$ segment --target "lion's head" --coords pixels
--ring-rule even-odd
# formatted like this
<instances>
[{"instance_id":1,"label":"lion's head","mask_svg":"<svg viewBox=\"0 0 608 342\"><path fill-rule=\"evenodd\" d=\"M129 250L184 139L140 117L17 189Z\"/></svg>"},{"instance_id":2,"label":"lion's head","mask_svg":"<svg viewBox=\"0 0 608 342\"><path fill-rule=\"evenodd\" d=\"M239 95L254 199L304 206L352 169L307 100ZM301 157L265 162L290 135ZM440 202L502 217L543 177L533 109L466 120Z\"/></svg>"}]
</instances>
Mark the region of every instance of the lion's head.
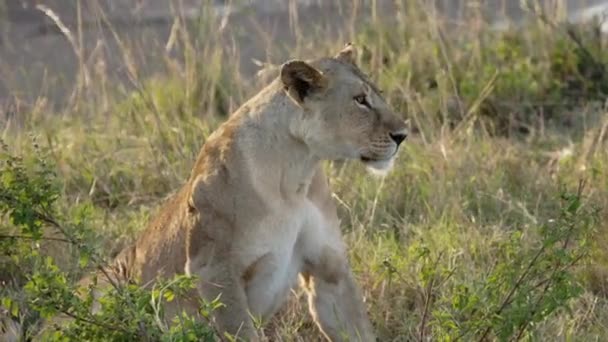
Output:
<instances>
[{"instance_id":1,"label":"lion's head","mask_svg":"<svg viewBox=\"0 0 608 342\"><path fill-rule=\"evenodd\" d=\"M298 127L299 135L314 153L324 159L359 159L372 169L384 171L390 169L400 145L407 136L406 124L391 110L378 89L360 70L355 63L355 48L350 44L333 58L324 58L307 63L300 60L290 61L282 65L280 78L288 95L305 110Z\"/></svg>"}]
</instances>

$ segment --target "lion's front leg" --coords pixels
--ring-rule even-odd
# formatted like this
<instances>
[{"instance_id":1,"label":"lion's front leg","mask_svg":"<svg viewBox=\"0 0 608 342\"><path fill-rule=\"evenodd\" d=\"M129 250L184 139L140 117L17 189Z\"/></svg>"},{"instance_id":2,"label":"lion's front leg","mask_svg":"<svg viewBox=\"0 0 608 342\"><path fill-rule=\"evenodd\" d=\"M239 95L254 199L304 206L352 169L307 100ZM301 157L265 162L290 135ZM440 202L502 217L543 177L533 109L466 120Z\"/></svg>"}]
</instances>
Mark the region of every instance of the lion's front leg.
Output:
<instances>
[{"instance_id":1,"label":"lion's front leg","mask_svg":"<svg viewBox=\"0 0 608 342\"><path fill-rule=\"evenodd\" d=\"M318 263L310 265L306 271L301 274L301 281L308 294L309 305L310 311L315 321L327 339L331 341L375 341L375 337L359 290L346 259L342 254L328 247L324 251Z\"/></svg>"},{"instance_id":2,"label":"lion's front leg","mask_svg":"<svg viewBox=\"0 0 608 342\"><path fill-rule=\"evenodd\" d=\"M234 268L227 264L225 265L215 265L213 269L205 268L190 270L190 274L196 274L199 278L197 286L198 291L201 297L207 301L211 301L218 298L223 305L219 308L213 311L212 315L218 330L222 333L226 332L234 336L239 340L248 341L260 341L249 312L246 295L243 285L239 277L234 277L233 273Z\"/></svg>"}]
</instances>

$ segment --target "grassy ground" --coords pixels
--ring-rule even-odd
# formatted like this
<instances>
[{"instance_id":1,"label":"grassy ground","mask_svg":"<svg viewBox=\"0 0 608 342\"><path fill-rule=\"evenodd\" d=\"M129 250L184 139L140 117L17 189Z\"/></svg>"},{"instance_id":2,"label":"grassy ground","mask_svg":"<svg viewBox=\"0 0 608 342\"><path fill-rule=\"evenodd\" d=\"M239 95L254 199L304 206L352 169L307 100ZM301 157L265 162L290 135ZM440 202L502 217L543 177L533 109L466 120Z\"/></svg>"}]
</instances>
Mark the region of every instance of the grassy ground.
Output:
<instances>
[{"instance_id":1,"label":"grassy ground","mask_svg":"<svg viewBox=\"0 0 608 342\"><path fill-rule=\"evenodd\" d=\"M472 9L470 23L467 27L439 22L419 5L404 5L395 22L387 23L373 17L324 41L322 33L302 34L295 46L269 51L268 56L286 54L295 57L321 57L339 48L347 38L365 47L359 61L384 90L389 101L412 122L414 133L406 145L393 172L384 178L370 177L358 163L327 165L349 246L352 265L364 290L369 310L381 341L517 339L548 341L601 341L608 338L608 225L608 115L604 102L608 89L608 51L593 25L569 27L537 15L524 30L492 31ZM69 105L57 113L50 113L43 97L6 122L2 136L12 152L27 155L32 152L31 135L41 146L48 147L62 184L60 203L65 211L84 202L92 207L88 224L99 236L90 243L108 257L134 238L163 199L185 181L197 153L208 134L265 81L243 79L236 69L238 52L224 44L223 38L198 39L197 32L209 32L220 23L207 18L196 25L176 25L174 43L178 53L166 58L166 72L149 79L138 79L137 64L129 60L129 43L124 44L125 63L133 91L105 82L103 71L85 63L79 65L82 79ZM565 191L576 192L581 180L585 180L582 196L585 210L575 223L588 222L592 236L577 247L589 254L566 269L569 283L581 284L581 288L554 311L538 303L560 301L560 283L545 287L544 276L553 274L549 255L545 273L532 274L523 288L518 280L545 241L545 232L561 222ZM296 291L287 307L266 327L265 334L275 340L308 340L318 335L306 313L306 303L301 293ZM76 268L74 262L66 257L59 264L68 271ZM66 249L50 246L48 250L60 260ZM536 320L529 316L545 310L552 313ZM18 278L15 268L4 280ZM10 233L12 228L6 224L0 230ZM520 299L510 302L509 292Z\"/></svg>"}]
</instances>

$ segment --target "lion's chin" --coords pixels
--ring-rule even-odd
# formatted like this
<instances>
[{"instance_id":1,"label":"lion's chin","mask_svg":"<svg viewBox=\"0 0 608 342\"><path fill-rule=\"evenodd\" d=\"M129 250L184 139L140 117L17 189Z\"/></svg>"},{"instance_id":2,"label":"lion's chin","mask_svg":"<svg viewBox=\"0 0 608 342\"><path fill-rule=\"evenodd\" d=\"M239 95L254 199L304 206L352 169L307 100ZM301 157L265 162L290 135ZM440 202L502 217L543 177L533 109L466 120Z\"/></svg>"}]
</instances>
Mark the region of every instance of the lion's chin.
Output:
<instances>
[{"instance_id":1,"label":"lion's chin","mask_svg":"<svg viewBox=\"0 0 608 342\"><path fill-rule=\"evenodd\" d=\"M362 158L362 161L365 165L367 169L371 174L379 176L385 176L392 168L394 164L394 158L392 158L381 160L375 160Z\"/></svg>"}]
</instances>

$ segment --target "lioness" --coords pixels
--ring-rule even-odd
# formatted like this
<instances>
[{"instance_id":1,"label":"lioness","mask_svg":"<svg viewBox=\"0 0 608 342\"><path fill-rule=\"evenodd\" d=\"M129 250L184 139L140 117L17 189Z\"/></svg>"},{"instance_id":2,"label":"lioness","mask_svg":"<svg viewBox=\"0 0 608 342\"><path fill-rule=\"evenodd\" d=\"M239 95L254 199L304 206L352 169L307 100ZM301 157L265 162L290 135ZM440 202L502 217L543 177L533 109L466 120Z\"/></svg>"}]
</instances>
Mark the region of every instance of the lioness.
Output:
<instances>
[{"instance_id":1,"label":"lioness","mask_svg":"<svg viewBox=\"0 0 608 342\"><path fill-rule=\"evenodd\" d=\"M309 62L294 60L282 64L279 77L240 108L208 138L201 150L188 181L162 208L139 239L117 257L114 266L118 272L147 285L156 279L184 273L199 276L198 294L209 301L218 297L225 306L214 312L214 320L218 329L249 341L260 340L251 317L269 318L278 310L299 277L308 294L311 314L325 337L332 341L352 340L374 341L374 333L346 257L346 247L341 236L335 204L320 164L321 160L358 159L375 170L389 170L399 147L407 136L405 123L392 112L377 88L364 75L355 64L355 48L350 44L333 58L324 58Z\"/></svg>"}]
</instances>

